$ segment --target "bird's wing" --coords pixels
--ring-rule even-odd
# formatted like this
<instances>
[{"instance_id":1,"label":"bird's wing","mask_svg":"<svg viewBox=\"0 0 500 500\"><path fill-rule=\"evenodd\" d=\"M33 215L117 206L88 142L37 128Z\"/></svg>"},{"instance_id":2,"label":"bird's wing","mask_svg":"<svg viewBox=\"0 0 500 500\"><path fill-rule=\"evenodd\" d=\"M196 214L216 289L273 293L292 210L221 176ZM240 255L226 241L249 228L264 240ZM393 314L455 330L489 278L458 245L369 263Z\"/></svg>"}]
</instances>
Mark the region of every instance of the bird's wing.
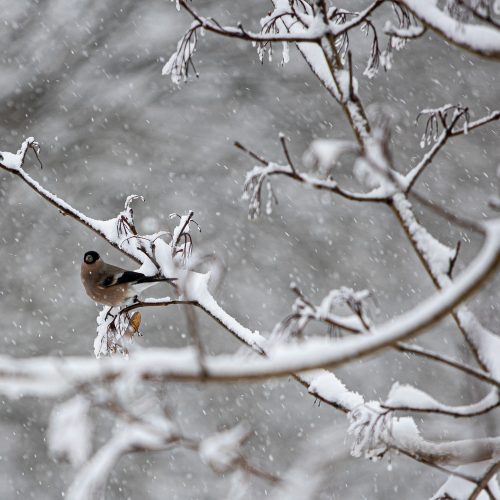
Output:
<instances>
[{"instance_id":1,"label":"bird's wing","mask_svg":"<svg viewBox=\"0 0 500 500\"><path fill-rule=\"evenodd\" d=\"M132 271L120 271L118 273L106 276L101 282L101 286L105 287L109 287L117 285L131 283L135 283L147 277L144 274Z\"/></svg>"}]
</instances>

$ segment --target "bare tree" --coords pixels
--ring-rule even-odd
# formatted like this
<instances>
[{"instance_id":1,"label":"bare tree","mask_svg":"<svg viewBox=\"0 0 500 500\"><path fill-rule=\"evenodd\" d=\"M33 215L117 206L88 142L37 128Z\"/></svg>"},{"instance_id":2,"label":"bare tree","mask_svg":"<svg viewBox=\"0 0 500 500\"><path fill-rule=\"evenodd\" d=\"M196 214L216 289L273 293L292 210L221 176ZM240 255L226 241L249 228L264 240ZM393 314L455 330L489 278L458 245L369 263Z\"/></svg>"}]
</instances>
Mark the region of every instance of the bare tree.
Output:
<instances>
[{"instance_id":1,"label":"bare tree","mask_svg":"<svg viewBox=\"0 0 500 500\"><path fill-rule=\"evenodd\" d=\"M163 231L152 234L138 234L131 205L139 196L129 195L122 212L108 220L94 220L43 187L24 167L30 150L40 162L40 147L33 137L25 140L17 153L0 152L0 167L19 178L63 214L73 218L137 263L141 272L178 278L171 297L134 299L120 307L105 307L100 311L94 349L97 359L78 357L0 358L0 391L9 396L63 397L67 400L54 408L48 431L48 445L53 455L67 459L79 470L68 492L69 498L95 498L118 460L126 453L184 447L198 452L202 461L218 473L232 472L236 482L250 474L270 483L277 498L314 498L329 467L340 455L329 451L339 436L330 436L322 448L305 452L314 479L307 491L294 489L294 470L307 470L300 463L284 478L254 465L241 449L250 431L243 425L200 439L182 430L171 408L163 406L152 389L172 381L219 382L263 380L290 375L314 397L348 416L353 456L376 459L399 453L444 473L447 480L433 498L500 498L496 475L500 462L500 436L476 437L450 441L428 438L409 414L425 415L430 426L440 416L460 418L466 435L475 419L500 407L500 337L482 323L465 303L473 294L480 291L495 272L500 261L500 218L470 219L467 214L431 203L416 190L420 177L451 138L471 133L500 119L500 109L473 119L476 110L459 103L419 111L424 152L418 161L396 162L391 147L391 120L382 111L371 120L362 101L354 60L363 57L367 60L363 75L374 78L380 66L390 69L393 53L432 29L440 38L472 54L495 61L500 58L499 2L454 0L443 6L432 0L375 0L359 11L344 10L325 0L273 0L273 10L261 20L258 32L247 28L240 22L226 27L184 0L176 2L193 20L163 70L177 84L190 75L201 33L206 32L255 44L259 58L271 57L277 43L281 44L283 63L289 60L289 45L293 43L333 100L341 107L352 132L352 141L335 138L315 140L300 160L292 157L286 136L280 135L282 162L269 159L240 142L234 144L256 164L247 174L243 187L251 219L271 212L277 199L270 181L281 176L317 190L329 192L360 205L379 204L389 207L437 291L402 315L377 323L366 306L372 291L354 289L348 285L331 290L317 305L294 283L291 287L296 296L291 313L265 335L248 328L218 304L210 290L215 272L201 272L200 265L214 266L194 252L195 213L171 216L178 222L172 234ZM447 404L423 389L395 382L384 401L368 401L333 373L333 369L388 349L427 359L484 383L489 392L472 404ZM193 347L131 350L129 345L140 332L140 308L183 306ZM419 222L412 200L430 207L437 215L483 241L478 255L459 273L455 272L461 244L452 249L439 241ZM450 316L476 361L477 367L407 342ZM209 355L204 348L194 310L201 310L250 349L249 353ZM92 454L91 439L93 423L90 413L93 407L106 409L116 421L116 429L108 441ZM341 157L352 163L352 187L343 187L334 177ZM307 327L313 322L323 323L341 333L339 338L311 335ZM352 41L359 29L371 38L367 56ZM490 198L491 208L498 209L498 198ZM381 50L382 38L387 37L387 49Z\"/></svg>"}]
</instances>

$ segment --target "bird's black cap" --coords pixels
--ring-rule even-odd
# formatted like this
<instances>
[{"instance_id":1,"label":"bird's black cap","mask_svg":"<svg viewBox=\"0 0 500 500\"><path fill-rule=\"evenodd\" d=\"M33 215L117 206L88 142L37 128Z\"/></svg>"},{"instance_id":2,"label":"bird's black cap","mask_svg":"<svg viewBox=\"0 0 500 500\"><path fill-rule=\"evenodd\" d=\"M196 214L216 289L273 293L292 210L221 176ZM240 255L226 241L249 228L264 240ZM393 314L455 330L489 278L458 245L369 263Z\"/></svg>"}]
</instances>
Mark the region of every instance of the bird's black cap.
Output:
<instances>
[{"instance_id":1,"label":"bird's black cap","mask_svg":"<svg viewBox=\"0 0 500 500\"><path fill-rule=\"evenodd\" d=\"M100 257L98 253L94 251L89 251L85 253L84 258L84 262L88 264L92 264L96 262Z\"/></svg>"}]
</instances>

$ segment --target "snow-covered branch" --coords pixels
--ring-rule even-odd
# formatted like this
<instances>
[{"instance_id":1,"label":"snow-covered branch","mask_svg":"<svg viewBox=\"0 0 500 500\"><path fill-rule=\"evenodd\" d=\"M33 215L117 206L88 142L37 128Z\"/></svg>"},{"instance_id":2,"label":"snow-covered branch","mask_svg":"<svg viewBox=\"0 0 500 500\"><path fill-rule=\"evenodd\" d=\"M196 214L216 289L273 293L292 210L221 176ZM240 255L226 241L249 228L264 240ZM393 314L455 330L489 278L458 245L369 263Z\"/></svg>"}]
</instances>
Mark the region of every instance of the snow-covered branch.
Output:
<instances>
[{"instance_id":1,"label":"snow-covered branch","mask_svg":"<svg viewBox=\"0 0 500 500\"><path fill-rule=\"evenodd\" d=\"M426 143L430 144L433 139L434 143L429 151L425 153L421 161L406 174L404 182L406 187L404 192L408 193L425 169L431 162L450 137L466 134L470 131L483 125L491 122L500 119L500 111L495 111L482 118L471 122L468 117L466 108L457 107L450 105L433 110L423 110L419 115L430 115L427 122L426 129L423 135L421 143L422 148ZM461 127L455 127L462 118L465 119L465 124ZM451 111L453 112L449 124L447 114ZM442 124L443 128L442 132L438 135L440 124Z\"/></svg>"},{"instance_id":2,"label":"snow-covered branch","mask_svg":"<svg viewBox=\"0 0 500 500\"><path fill-rule=\"evenodd\" d=\"M128 362L114 359L106 360L101 364L77 359L72 363L67 359L62 363L56 363L54 359L15 360L7 357L1 358L0 373L0 390L12 394L29 392L33 383L33 390L55 395L69 390L72 386L97 380L115 379L128 369L152 378L188 380L208 379L216 381L266 378L325 367L335 367L376 352L423 332L442 318L473 293L492 273L500 261L500 220L485 223L487 235L481 252L469 266L453 283L408 312L384 324L371 328L371 334L360 337L343 339L334 342L323 339L312 339L302 343L271 346L266 357L245 360L244 365L237 356L214 356L205 358L205 371L201 370L194 349L142 351L135 354ZM207 298L204 281L190 290L192 297L230 329L235 320L221 312L220 308L212 299ZM235 331L246 344L259 345L264 339L257 333L236 326ZM498 371L498 361L491 357L488 361L492 370ZM40 381L45 377L47 383L40 388ZM66 373L63 381L59 373Z\"/></svg>"},{"instance_id":3,"label":"snow-covered branch","mask_svg":"<svg viewBox=\"0 0 500 500\"><path fill-rule=\"evenodd\" d=\"M500 458L500 437L483 438L436 442L424 439L412 418L408 417L395 418L390 411L384 409L377 403L368 403L354 410L350 415L351 423L349 431L354 437L353 452L355 456L363 455L373 458L380 458L392 449L406 454L417 460L436 465L459 465L475 463Z\"/></svg>"},{"instance_id":4,"label":"snow-covered branch","mask_svg":"<svg viewBox=\"0 0 500 500\"><path fill-rule=\"evenodd\" d=\"M101 220L90 218L53 193L46 189L29 175L23 167L28 152L31 148L38 156L40 148L34 138L30 137L23 142L19 151L15 154L7 152L0 152L0 167L22 179L29 187L55 207L63 214L71 217L104 239L115 248L137 262L142 264L148 260L146 255L137 249L137 246L131 243L136 234L130 206L131 202L138 197L133 195L127 198L124 210L115 218L107 220Z\"/></svg>"},{"instance_id":5,"label":"snow-covered branch","mask_svg":"<svg viewBox=\"0 0 500 500\"><path fill-rule=\"evenodd\" d=\"M484 414L496 408L500 405L500 401L498 389L493 389L483 398L479 401L473 404L458 406L452 406L441 403L423 391L409 385L402 385L396 382L391 389L387 399L382 406L387 409L394 411L431 413L437 413L457 417L472 417Z\"/></svg>"},{"instance_id":6,"label":"snow-covered branch","mask_svg":"<svg viewBox=\"0 0 500 500\"><path fill-rule=\"evenodd\" d=\"M344 198L352 201L367 202L381 202L388 201L389 196L385 194L379 194L378 189L371 193L358 193L347 190L338 185L336 181L331 178L323 179L304 172L299 172L290 162L287 166L265 160L239 143L235 143L236 147L248 153L254 158L258 159L262 166L255 166L252 170L247 173L244 186L244 198L249 200L249 217L252 219L257 217L261 214L262 200L262 189L265 184L268 191L268 200L266 204L266 214L272 213L272 205L275 200L275 195L269 180L270 177L281 175L287 177L318 190L324 190L332 192Z\"/></svg>"},{"instance_id":7,"label":"snow-covered branch","mask_svg":"<svg viewBox=\"0 0 500 500\"><path fill-rule=\"evenodd\" d=\"M459 47L482 56L496 59L500 59L500 30L492 26L487 26L465 23L463 23L453 18L438 7L437 0L396 0L402 5L408 8L425 26L434 31L451 43Z\"/></svg>"}]
</instances>

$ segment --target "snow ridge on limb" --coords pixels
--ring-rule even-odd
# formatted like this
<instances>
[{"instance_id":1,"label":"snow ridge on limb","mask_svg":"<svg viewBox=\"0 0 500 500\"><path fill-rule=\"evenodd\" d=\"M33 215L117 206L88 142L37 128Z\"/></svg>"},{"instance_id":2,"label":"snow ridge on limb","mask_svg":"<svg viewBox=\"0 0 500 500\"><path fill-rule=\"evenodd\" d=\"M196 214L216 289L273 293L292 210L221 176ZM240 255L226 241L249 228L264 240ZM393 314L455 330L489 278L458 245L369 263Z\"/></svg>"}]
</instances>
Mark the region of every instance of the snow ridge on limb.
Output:
<instances>
[{"instance_id":1,"label":"snow ridge on limb","mask_svg":"<svg viewBox=\"0 0 500 500\"><path fill-rule=\"evenodd\" d=\"M473 24L463 23L453 18L442 10L437 5L437 0L396 0L401 4L407 7L424 25L437 33L451 43L467 50L481 56L496 59L500 59L500 30L493 27Z\"/></svg>"},{"instance_id":2,"label":"snow ridge on limb","mask_svg":"<svg viewBox=\"0 0 500 500\"><path fill-rule=\"evenodd\" d=\"M410 385L404 384L400 384L396 381L393 385L386 400L382 406L387 409L394 411L438 413L458 417L468 417L480 415L488 412L500 405L500 396L497 388L492 389L486 396L477 402L468 405L456 406L452 406L441 403L425 392Z\"/></svg>"}]
</instances>

